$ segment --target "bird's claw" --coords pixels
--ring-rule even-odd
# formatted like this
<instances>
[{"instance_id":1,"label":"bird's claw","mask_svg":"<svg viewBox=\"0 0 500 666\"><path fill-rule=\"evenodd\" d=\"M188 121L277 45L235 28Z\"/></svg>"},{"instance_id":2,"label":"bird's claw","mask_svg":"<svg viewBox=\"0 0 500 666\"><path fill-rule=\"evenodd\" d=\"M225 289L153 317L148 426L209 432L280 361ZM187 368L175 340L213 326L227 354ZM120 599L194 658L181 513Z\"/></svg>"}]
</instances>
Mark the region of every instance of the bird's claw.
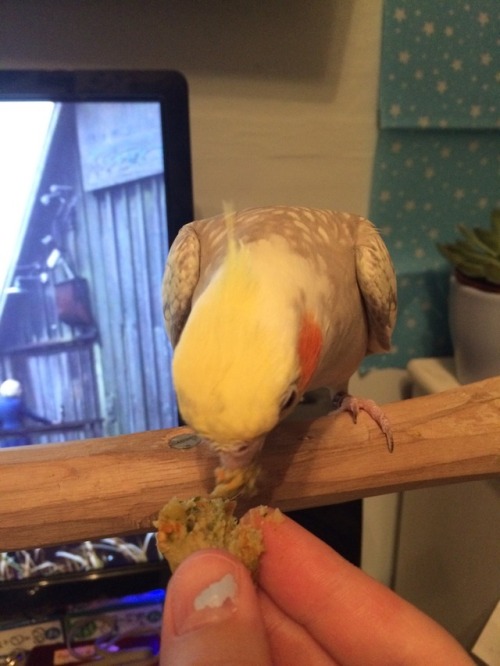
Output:
<instances>
[{"instance_id":1,"label":"bird's claw","mask_svg":"<svg viewBox=\"0 0 500 666\"><path fill-rule=\"evenodd\" d=\"M360 410L365 411L378 425L385 436L387 447L390 454L394 449L394 440L391 426L389 420L383 411L376 402L370 399L361 398L357 398L345 392L339 392L332 398L332 408L336 411L350 411L355 424Z\"/></svg>"}]
</instances>

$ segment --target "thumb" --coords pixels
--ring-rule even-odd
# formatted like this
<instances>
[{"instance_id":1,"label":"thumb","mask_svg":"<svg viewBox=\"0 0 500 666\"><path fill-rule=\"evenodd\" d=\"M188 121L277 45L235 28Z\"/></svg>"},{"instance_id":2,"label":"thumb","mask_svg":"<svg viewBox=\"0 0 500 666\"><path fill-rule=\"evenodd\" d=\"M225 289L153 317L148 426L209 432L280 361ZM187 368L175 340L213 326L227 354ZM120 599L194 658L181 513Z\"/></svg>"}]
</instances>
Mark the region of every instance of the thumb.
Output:
<instances>
[{"instance_id":1,"label":"thumb","mask_svg":"<svg viewBox=\"0 0 500 666\"><path fill-rule=\"evenodd\" d=\"M180 565L169 582L165 604L161 643L160 666L191 666L197 664L205 666L214 666L222 663L226 666L271 666L271 656L255 588L248 571L240 562L224 551L212 549L195 552Z\"/></svg>"}]
</instances>

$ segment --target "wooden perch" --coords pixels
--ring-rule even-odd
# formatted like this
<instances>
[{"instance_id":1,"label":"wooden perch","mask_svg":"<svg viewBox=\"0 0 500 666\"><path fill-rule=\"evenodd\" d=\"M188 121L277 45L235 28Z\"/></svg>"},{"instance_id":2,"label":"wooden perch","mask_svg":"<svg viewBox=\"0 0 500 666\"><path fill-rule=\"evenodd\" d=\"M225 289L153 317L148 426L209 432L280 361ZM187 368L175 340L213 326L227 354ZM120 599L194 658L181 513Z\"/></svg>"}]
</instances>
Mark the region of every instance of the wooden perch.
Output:
<instances>
[{"instance_id":1,"label":"wooden perch","mask_svg":"<svg viewBox=\"0 0 500 666\"><path fill-rule=\"evenodd\" d=\"M263 493L251 499L252 504L265 502L286 510L320 505L389 492L445 483L500 475L500 376L438 394L385 405L385 411L392 424L395 441L395 451L390 455L377 425L363 412L355 426L349 414L330 415L311 422L282 424L269 437L261 457ZM170 448L169 439L189 430L178 428L107 438L0 450L0 551L18 549L151 530L151 520L172 496L187 497L208 493L213 486L214 455L204 446L182 451Z\"/></svg>"}]
</instances>

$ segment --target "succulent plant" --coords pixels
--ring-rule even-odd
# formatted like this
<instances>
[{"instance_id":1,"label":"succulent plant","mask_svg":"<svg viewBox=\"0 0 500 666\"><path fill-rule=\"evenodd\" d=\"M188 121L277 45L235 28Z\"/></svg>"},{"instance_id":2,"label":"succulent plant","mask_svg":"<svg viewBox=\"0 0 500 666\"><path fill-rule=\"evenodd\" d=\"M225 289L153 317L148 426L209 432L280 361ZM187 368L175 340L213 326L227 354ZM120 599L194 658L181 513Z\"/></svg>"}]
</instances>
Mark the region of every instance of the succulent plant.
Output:
<instances>
[{"instance_id":1,"label":"succulent plant","mask_svg":"<svg viewBox=\"0 0 500 666\"><path fill-rule=\"evenodd\" d=\"M459 272L472 279L487 282L494 285L500 286L500 208L491 212L491 228L469 228L464 225L459 225L458 229L462 237L454 243L448 244L437 244L438 250Z\"/></svg>"}]
</instances>

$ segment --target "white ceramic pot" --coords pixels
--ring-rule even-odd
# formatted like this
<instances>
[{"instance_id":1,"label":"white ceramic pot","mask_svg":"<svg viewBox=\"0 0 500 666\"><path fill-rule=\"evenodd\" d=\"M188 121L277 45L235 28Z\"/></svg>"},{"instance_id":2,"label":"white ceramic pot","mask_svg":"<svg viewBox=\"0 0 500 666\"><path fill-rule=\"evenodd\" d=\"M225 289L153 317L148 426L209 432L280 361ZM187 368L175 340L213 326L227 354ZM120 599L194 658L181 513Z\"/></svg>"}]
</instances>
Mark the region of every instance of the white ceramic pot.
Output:
<instances>
[{"instance_id":1,"label":"white ceramic pot","mask_svg":"<svg viewBox=\"0 0 500 666\"><path fill-rule=\"evenodd\" d=\"M457 378L462 383L469 383L493 376L500 375L500 293L488 292L461 283L452 275L450 282L449 314L450 330L453 344Z\"/></svg>"}]
</instances>

